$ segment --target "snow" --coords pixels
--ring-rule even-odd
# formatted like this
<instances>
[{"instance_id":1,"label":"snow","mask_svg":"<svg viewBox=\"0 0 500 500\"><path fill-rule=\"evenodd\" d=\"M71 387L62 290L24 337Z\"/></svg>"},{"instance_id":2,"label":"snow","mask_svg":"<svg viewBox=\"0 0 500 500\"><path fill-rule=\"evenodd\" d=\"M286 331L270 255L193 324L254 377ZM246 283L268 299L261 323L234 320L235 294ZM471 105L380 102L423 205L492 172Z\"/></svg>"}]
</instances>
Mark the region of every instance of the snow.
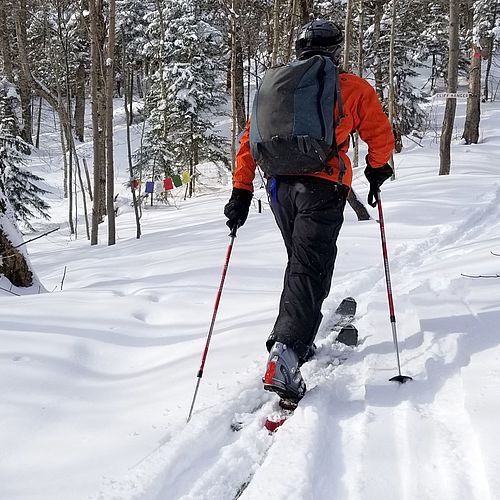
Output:
<instances>
[{"instance_id":1,"label":"snow","mask_svg":"<svg viewBox=\"0 0 500 500\"><path fill-rule=\"evenodd\" d=\"M217 184L223 176L211 163L200 169L206 173L203 193L193 199L143 210L143 238L136 240L133 212L125 210L117 217L118 241L114 247L106 247L106 226L100 228L100 245L91 247L85 239L82 219L78 239L69 236L66 220L67 206L62 197L60 159L47 131L37 168L53 188L51 227L61 224L61 230L27 245L37 275L50 293L20 296L0 295L2 306L0 372L2 388L0 443L0 498L21 500L202 499L309 499L384 500L417 499L490 500L500 498L500 440L498 430L500 367L498 279L466 279L461 273L499 273L500 251L500 184L498 173L500 138L500 105L484 103L481 125L482 144L465 146L454 139L452 175L438 177L438 146L431 136L423 140L424 149L409 141L396 159L397 181L385 183L382 190L403 373L415 379L402 387L387 380L397 373L388 313L378 225L375 221L358 222L349 207L339 241L339 252L331 294L325 301L318 356L302 368L309 390L295 414L272 436L263 427L263 421L276 408L274 396L262 390L260 381L266 358L264 343L272 327L281 290L285 251L262 189L255 191L265 208L260 215L254 202L247 222L236 239L198 399L191 423L185 424L229 240L222 212L231 188ZM339 301L348 294L357 298L360 345L356 350L335 346L328 338L328 322ZM128 197L124 123L116 124L117 184L121 197ZM355 188L363 200L368 190L361 169L355 172ZM457 133L464 114L464 102L459 100ZM243 424L239 433L230 429L235 419ZM35 226L40 233L49 227L44 221ZM135 141L140 134L141 124L133 127ZM90 157L88 143L80 149Z\"/></svg>"}]
</instances>

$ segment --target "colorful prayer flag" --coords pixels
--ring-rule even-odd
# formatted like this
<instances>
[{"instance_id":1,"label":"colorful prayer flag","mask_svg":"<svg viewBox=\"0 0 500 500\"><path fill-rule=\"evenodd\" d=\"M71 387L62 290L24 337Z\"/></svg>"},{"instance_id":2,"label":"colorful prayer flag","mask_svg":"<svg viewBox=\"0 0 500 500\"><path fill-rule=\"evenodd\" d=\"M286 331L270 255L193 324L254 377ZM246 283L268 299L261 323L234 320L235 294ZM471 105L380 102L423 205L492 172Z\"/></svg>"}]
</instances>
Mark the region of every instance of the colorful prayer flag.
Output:
<instances>
[{"instance_id":1,"label":"colorful prayer flag","mask_svg":"<svg viewBox=\"0 0 500 500\"><path fill-rule=\"evenodd\" d=\"M150 181L148 181L146 182L145 191L147 193L153 193L154 191L154 182Z\"/></svg>"},{"instance_id":2,"label":"colorful prayer flag","mask_svg":"<svg viewBox=\"0 0 500 500\"><path fill-rule=\"evenodd\" d=\"M156 181L155 184L155 192L163 192L164 190L164 186L162 181Z\"/></svg>"},{"instance_id":3,"label":"colorful prayer flag","mask_svg":"<svg viewBox=\"0 0 500 500\"><path fill-rule=\"evenodd\" d=\"M178 175L173 175L172 178L173 183L175 187L178 187L182 186L182 181L180 176Z\"/></svg>"},{"instance_id":4,"label":"colorful prayer flag","mask_svg":"<svg viewBox=\"0 0 500 500\"><path fill-rule=\"evenodd\" d=\"M171 178L167 178L163 180L164 184L164 189L168 191L168 190L172 190L174 186Z\"/></svg>"},{"instance_id":5,"label":"colorful prayer flag","mask_svg":"<svg viewBox=\"0 0 500 500\"><path fill-rule=\"evenodd\" d=\"M133 188L136 189L139 187L139 180L135 179L133 181Z\"/></svg>"},{"instance_id":6,"label":"colorful prayer flag","mask_svg":"<svg viewBox=\"0 0 500 500\"><path fill-rule=\"evenodd\" d=\"M188 171L183 171L181 174L182 183L187 184L191 181L191 177Z\"/></svg>"}]
</instances>

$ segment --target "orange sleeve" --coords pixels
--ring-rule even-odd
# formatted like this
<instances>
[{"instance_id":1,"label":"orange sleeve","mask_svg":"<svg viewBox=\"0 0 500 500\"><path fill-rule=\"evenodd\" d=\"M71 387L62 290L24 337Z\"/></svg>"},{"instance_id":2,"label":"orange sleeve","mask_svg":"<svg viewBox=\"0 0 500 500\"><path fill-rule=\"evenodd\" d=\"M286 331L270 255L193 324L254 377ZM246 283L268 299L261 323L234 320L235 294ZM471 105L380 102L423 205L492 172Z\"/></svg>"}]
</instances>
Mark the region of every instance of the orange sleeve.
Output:
<instances>
[{"instance_id":1,"label":"orange sleeve","mask_svg":"<svg viewBox=\"0 0 500 500\"><path fill-rule=\"evenodd\" d=\"M253 181L255 176L256 164L251 154L249 141L250 121L249 120L240 141L240 145L236 157L236 165L233 177L233 187L241 189L245 189L253 192Z\"/></svg>"},{"instance_id":2,"label":"orange sleeve","mask_svg":"<svg viewBox=\"0 0 500 500\"><path fill-rule=\"evenodd\" d=\"M378 96L372 86L367 82L365 82L362 97L359 102L358 109L359 124L357 129L361 138L368 146L368 161L370 165L375 168L384 165L390 160L394 146L394 138L389 121L381 106Z\"/></svg>"}]
</instances>

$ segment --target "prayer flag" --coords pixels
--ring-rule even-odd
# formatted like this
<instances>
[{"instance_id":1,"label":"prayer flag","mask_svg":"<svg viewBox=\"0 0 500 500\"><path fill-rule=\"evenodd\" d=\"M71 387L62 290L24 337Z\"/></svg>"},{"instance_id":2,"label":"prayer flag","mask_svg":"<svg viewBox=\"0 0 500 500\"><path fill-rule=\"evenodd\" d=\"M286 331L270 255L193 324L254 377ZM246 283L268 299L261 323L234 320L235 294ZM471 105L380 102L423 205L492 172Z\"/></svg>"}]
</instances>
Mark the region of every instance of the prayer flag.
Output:
<instances>
[{"instance_id":1,"label":"prayer flag","mask_svg":"<svg viewBox=\"0 0 500 500\"><path fill-rule=\"evenodd\" d=\"M172 190L174 186L171 178L167 178L163 180L164 184L164 189L167 190Z\"/></svg>"},{"instance_id":2,"label":"prayer flag","mask_svg":"<svg viewBox=\"0 0 500 500\"><path fill-rule=\"evenodd\" d=\"M178 175L173 175L172 178L173 183L175 187L178 187L182 186L182 181L180 176Z\"/></svg>"},{"instance_id":3,"label":"prayer flag","mask_svg":"<svg viewBox=\"0 0 500 500\"><path fill-rule=\"evenodd\" d=\"M148 193L153 193L154 189L154 182L150 181L147 181L146 183L145 192Z\"/></svg>"},{"instance_id":4,"label":"prayer flag","mask_svg":"<svg viewBox=\"0 0 500 500\"><path fill-rule=\"evenodd\" d=\"M191 177L188 171L186 170L181 173L181 177L182 181L184 184L188 184L191 180Z\"/></svg>"}]
</instances>

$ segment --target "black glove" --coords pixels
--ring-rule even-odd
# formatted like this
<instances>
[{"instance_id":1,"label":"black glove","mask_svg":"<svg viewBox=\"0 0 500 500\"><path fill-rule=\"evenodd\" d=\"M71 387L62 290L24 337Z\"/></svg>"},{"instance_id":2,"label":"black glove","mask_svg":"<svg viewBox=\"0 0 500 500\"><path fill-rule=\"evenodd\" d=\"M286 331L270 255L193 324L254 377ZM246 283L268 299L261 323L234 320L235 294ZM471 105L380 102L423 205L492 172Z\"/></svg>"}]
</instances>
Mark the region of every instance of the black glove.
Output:
<instances>
[{"instance_id":1,"label":"black glove","mask_svg":"<svg viewBox=\"0 0 500 500\"><path fill-rule=\"evenodd\" d=\"M225 224L232 230L241 226L244 224L247 218L251 201L253 196L252 192L244 189L234 188L229 202L225 205L224 212L225 216L229 219Z\"/></svg>"},{"instance_id":2,"label":"black glove","mask_svg":"<svg viewBox=\"0 0 500 500\"><path fill-rule=\"evenodd\" d=\"M380 186L389 178L393 175L393 170L391 166L387 163L380 167L374 168L369 165L367 160L367 166L364 172L370 186L367 202L368 201L369 206L376 207L378 202L379 197L378 194L380 190Z\"/></svg>"}]
</instances>

